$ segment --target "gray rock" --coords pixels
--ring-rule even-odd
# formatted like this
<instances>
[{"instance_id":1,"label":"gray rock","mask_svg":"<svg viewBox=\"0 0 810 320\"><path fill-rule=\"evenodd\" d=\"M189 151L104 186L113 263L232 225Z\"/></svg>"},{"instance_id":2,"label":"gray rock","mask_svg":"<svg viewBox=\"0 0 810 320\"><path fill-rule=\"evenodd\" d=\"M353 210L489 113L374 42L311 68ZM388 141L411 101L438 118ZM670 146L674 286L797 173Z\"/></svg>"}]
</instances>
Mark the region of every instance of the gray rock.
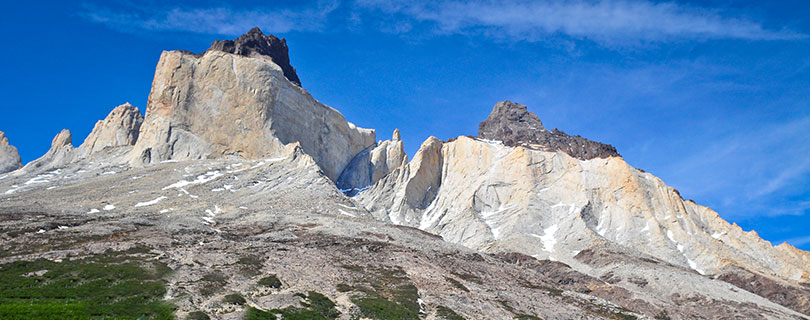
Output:
<instances>
[{"instance_id":1,"label":"gray rock","mask_svg":"<svg viewBox=\"0 0 810 320\"><path fill-rule=\"evenodd\" d=\"M576 158L584 160L596 158L603 158L620 155L613 146L593 141L577 136L570 136L557 129L549 131L544 128L541 121L537 115L528 111L526 106L518 103L514 103L507 100L496 104L488 118L479 124L478 138L501 141L508 146L522 146L536 148L547 151L562 151Z\"/></svg>"},{"instance_id":2,"label":"gray rock","mask_svg":"<svg viewBox=\"0 0 810 320\"><path fill-rule=\"evenodd\" d=\"M21 159L18 152L17 148L10 144L8 139L3 131L0 131L0 174L6 173L18 169L22 167Z\"/></svg>"},{"instance_id":3,"label":"gray rock","mask_svg":"<svg viewBox=\"0 0 810 320\"><path fill-rule=\"evenodd\" d=\"M139 165L171 160L226 158L260 159L282 155L285 145L298 142L304 151L312 156L329 178L335 182L355 155L375 144L375 134L373 130L359 128L348 122L338 111L319 102L303 89L287 80L279 66L268 57L261 55L244 56L212 50L200 56L178 51L163 52L157 67L143 125L130 158L132 164Z\"/></svg>"},{"instance_id":4,"label":"gray rock","mask_svg":"<svg viewBox=\"0 0 810 320\"><path fill-rule=\"evenodd\" d=\"M89 156L106 148L124 146L131 146L135 144L138 138L140 128L143 121L143 117L137 107L135 107L128 103L126 103L113 109L107 117L103 120L98 121L79 149L82 156Z\"/></svg>"}]
</instances>

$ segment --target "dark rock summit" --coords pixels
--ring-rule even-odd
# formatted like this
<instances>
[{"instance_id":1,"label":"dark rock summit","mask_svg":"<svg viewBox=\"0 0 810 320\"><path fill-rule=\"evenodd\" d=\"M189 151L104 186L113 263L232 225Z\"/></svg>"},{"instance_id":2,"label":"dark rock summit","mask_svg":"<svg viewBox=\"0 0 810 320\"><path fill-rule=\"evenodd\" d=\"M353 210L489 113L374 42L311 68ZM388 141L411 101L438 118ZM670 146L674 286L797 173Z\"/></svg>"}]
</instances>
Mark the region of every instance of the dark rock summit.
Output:
<instances>
[{"instance_id":1,"label":"dark rock summit","mask_svg":"<svg viewBox=\"0 0 810 320\"><path fill-rule=\"evenodd\" d=\"M526 147L539 147L544 150L551 151L562 151L574 157L584 160L596 158L605 158L613 156L620 156L615 147L583 138L579 136L571 136L557 129L550 131L543 127L542 122L536 114L528 111L526 106L518 103L514 103L507 100L496 104L488 118L479 124L478 138L501 141L508 146L515 146L522 145Z\"/></svg>"},{"instance_id":2,"label":"dark rock summit","mask_svg":"<svg viewBox=\"0 0 810 320\"><path fill-rule=\"evenodd\" d=\"M291 66L289 57L287 44L285 39L281 39L271 34L266 36L257 26L234 40L216 40L207 51L215 50L245 56L261 55L270 57L274 63L281 67L286 78L292 82L300 86L301 84L295 69Z\"/></svg>"}]
</instances>

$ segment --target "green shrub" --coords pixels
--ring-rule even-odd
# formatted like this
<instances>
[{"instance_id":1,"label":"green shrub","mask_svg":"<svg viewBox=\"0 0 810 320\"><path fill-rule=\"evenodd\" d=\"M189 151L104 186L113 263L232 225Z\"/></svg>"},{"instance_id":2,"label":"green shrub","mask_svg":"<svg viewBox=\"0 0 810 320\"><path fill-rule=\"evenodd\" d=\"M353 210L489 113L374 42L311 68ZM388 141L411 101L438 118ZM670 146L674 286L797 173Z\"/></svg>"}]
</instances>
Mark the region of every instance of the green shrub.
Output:
<instances>
[{"instance_id":1,"label":"green shrub","mask_svg":"<svg viewBox=\"0 0 810 320\"><path fill-rule=\"evenodd\" d=\"M210 317L205 313L201 311L195 311L188 314L186 319L189 320L210 320Z\"/></svg>"},{"instance_id":2,"label":"green shrub","mask_svg":"<svg viewBox=\"0 0 810 320\"><path fill-rule=\"evenodd\" d=\"M442 306L438 306L436 309L436 315L438 319L443 320L466 320L465 318L457 314L456 312L449 308Z\"/></svg>"},{"instance_id":3,"label":"green shrub","mask_svg":"<svg viewBox=\"0 0 810 320\"><path fill-rule=\"evenodd\" d=\"M31 261L21 261L0 265L0 319L172 319L174 306L162 300L166 290L163 278L170 270L167 266L155 261L147 261L144 257L130 256L125 252L109 252L78 260L66 260L59 262L42 259ZM44 272L40 276L30 274L34 272Z\"/></svg>"},{"instance_id":4,"label":"green shrub","mask_svg":"<svg viewBox=\"0 0 810 320\"><path fill-rule=\"evenodd\" d=\"M259 285L271 288L277 288L275 289L281 288L282 284L281 282L275 274L272 274L265 277L261 278L258 282Z\"/></svg>"},{"instance_id":5,"label":"green shrub","mask_svg":"<svg viewBox=\"0 0 810 320\"><path fill-rule=\"evenodd\" d=\"M240 294L232 293L234 294L229 294L224 297L223 299L223 303L229 304L242 305L246 303L246 301L244 297L243 298Z\"/></svg>"},{"instance_id":6,"label":"green shrub","mask_svg":"<svg viewBox=\"0 0 810 320\"><path fill-rule=\"evenodd\" d=\"M244 320L274 320L278 319L293 320L330 320L335 319L341 314L334 308L335 304L325 296L311 290L307 295L301 294L295 294L305 300L301 303L304 308L299 308L289 307L282 309L274 309L267 311L263 311L252 307L248 307Z\"/></svg>"}]
</instances>

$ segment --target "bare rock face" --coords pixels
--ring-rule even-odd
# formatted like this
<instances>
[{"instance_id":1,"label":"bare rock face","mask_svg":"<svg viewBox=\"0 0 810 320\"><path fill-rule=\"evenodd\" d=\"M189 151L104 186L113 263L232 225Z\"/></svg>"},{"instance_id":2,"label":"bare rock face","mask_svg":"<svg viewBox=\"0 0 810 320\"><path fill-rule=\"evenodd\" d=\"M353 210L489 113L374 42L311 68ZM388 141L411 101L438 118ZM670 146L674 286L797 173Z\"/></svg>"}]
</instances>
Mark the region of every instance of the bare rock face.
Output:
<instances>
[{"instance_id":1,"label":"bare rock face","mask_svg":"<svg viewBox=\"0 0 810 320\"><path fill-rule=\"evenodd\" d=\"M130 158L132 164L156 163L167 160L206 159L229 158L258 159L282 155L285 144L299 142L302 149L314 159L328 177L335 181L355 156L375 143L375 134L373 130L359 128L350 123L336 110L320 103L307 92L287 79L283 70L272 57L260 54L240 55L217 50L210 50L200 56L180 51L164 52L161 56L154 78L143 125ZM256 32L239 38L246 39L254 37Z\"/></svg>"},{"instance_id":2,"label":"bare rock face","mask_svg":"<svg viewBox=\"0 0 810 320\"><path fill-rule=\"evenodd\" d=\"M422 213L433 201L439 192L442 179L443 158L442 151L443 142L435 137L429 137L421 146L410 163L403 161L400 167L396 168L388 175L380 180L368 191L361 192L357 197L361 203L379 219L388 220L396 224L412 226L419 225L415 222L422 217Z\"/></svg>"},{"instance_id":3,"label":"bare rock face","mask_svg":"<svg viewBox=\"0 0 810 320\"><path fill-rule=\"evenodd\" d=\"M24 166L21 173L28 173L57 168L72 162L77 158L77 154L72 142L72 135L70 131L64 128L60 133L55 136L48 152L41 157L29 163Z\"/></svg>"},{"instance_id":4,"label":"bare rock face","mask_svg":"<svg viewBox=\"0 0 810 320\"><path fill-rule=\"evenodd\" d=\"M18 169L22 167L21 159L18 152L17 148L9 144L9 141L4 132L0 131L0 174L6 173Z\"/></svg>"},{"instance_id":5,"label":"bare rock face","mask_svg":"<svg viewBox=\"0 0 810 320\"><path fill-rule=\"evenodd\" d=\"M562 151L576 158L584 160L596 158L603 158L620 155L613 146L593 141L577 136L570 136L556 129L549 131L544 128L540 119L534 113L528 112L526 106L518 103L514 103L507 100L496 104L488 118L479 124L478 138L501 141L508 146L516 146L520 145L532 147L547 151Z\"/></svg>"},{"instance_id":6,"label":"bare rock face","mask_svg":"<svg viewBox=\"0 0 810 320\"><path fill-rule=\"evenodd\" d=\"M383 141L376 145L368 148L355 157L341 174L336 183L339 189L349 196L353 196L359 191L367 188L386 176L396 168L407 162L407 156L404 151L404 147L400 137L399 131L397 128L393 134L392 139Z\"/></svg>"},{"instance_id":7,"label":"bare rock face","mask_svg":"<svg viewBox=\"0 0 810 320\"><path fill-rule=\"evenodd\" d=\"M284 75L288 80L301 87L301 83L297 75L295 68L291 66L289 57L287 44L285 39L280 39L272 35L266 35L257 27L255 27L247 33L234 40L216 40L207 51L220 51L248 57L259 55L270 57L275 64L281 67Z\"/></svg>"},{"instance_id":8,"label":"bare rock face","mask_svg":"<svg viewBox=\"0 0 810 320\"><path fill-rule=\"evenodd\" d=\"M143 117L137 107L133 107L129 102L114 108L107 117L103 120L98 121L91 132L79 148L80 152L83 156L90 155L109 147L128 146L134 145L138 138L140 128L143 121Z\"/></svg>"}]
</instances>

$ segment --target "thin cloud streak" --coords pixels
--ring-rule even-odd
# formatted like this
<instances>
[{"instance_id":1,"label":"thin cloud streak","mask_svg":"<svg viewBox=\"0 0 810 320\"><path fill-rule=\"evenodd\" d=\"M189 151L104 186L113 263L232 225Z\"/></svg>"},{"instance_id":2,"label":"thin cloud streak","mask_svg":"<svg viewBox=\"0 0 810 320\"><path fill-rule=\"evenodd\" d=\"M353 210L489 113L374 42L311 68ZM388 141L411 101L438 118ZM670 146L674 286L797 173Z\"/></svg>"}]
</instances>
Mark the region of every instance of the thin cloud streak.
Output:
<instances>
[{"instance_id":1,"label":"thin cloud streak","mask_svg":"<svg viewBox=\"0 0 810 320\"><path fill-rule=\"evenodd\" d=\"M212 8L144 8L122 11L116 11L108 8L85 4L85 10L80 15L93 22L100 23L123 32L158 31L175 31L208 34L217 34L236 35L241 34L255 26L260 26L265 32L280 33L292 31L316 31L322 29L327 16L338 7L339 3L335 1L319 2L313 6L296 9L259 9L241 10L224 7Z\"/></svg>"},{"instance_id":2,"label":"thin cloud streak","mask_svg":"<svg viewBox=\"0 0 810 320\"><path fill-rule=\"evenodd\" d=\"M759 23L740 18L723 16L715 10L683 6L675 3L656 3L645 1L604 0L598 1L553 1L547 2L525 1L474 1L470 2L448 1L437 2L420 0L411 1L358 0L357 5L363 8L406 17L412 20L434 24L438 33L449 34L482 34L516 40L539 41L559 35L564 35L577 39L588 39L603 43L619 44L625 42L648 41L665 41L681 39L734 39L757 40L786 40L806 38L806 35L789 30L767 30Z\"/></svg>"}]
</instances>

